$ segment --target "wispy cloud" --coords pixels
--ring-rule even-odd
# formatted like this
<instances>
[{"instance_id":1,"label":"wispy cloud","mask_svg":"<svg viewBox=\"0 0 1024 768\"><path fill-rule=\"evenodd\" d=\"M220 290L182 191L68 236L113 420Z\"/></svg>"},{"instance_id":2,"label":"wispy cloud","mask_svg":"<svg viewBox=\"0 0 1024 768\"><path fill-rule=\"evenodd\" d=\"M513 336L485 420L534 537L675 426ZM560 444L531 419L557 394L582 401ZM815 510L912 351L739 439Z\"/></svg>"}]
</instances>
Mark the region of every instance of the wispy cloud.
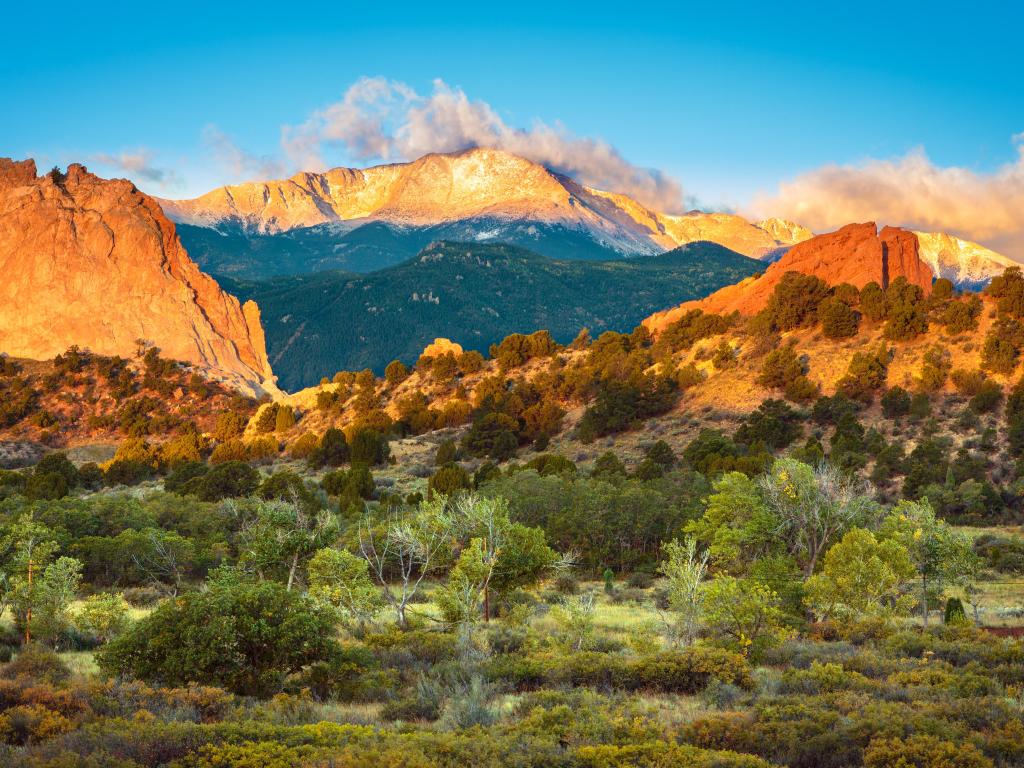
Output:
<instances>
[{"instance_id":1,"label":"wispy cloud","mask_svg":"<svg viewBox=\"0 0 1024 768\"><path fill-rule=\"evenodd\" d=\"M288 164L280 159L265 155L257 155L240 148L231 137L214 125L207 125L203 130L201 138L204 146L213 156L214 160L231 176L233 181L250 180L266 180L279 178L289 174Z\"/></svg>"},{"instance_id":2,"label":"wispy cloud","mask_svg":"<svg viewBox=\"0 0 1024 768\"><path fill-rule=\"evenodd\" d=\"M752 207L760 215L775 215L793 219L817 231L826 231L850 222L871 220L923 230L945 231L977 242L1024 261L1024 132L1012 137L1017 158L992 172L984 173L965 168L936 166L920 148L900 158L886 160L872 159L856 165L830 165L808 172L780 185L776 195L758 197Z\"/></svg>"},{"instance_id":3,"label":"wispy cloud","mask_svg":"<svg viewBox=\"0 0 1024 768\"><path fill-rule=\"evenodd\" d=\"M182 177L173 169L158 166L155 162L156 153L149 149L141 148L136 150L124 151L115 154L107 153L95 153L90 156L89 161L125 174L135 180L147 181L165 190L179 189L182 185Z\"/></svg>"},{"instance_id":4,"label":"wispy cloud","mask_svg":"<svg viewBox=\"0 0 1024 768\"><path fill-rule=\"evenodd\" d=\"M326 167L326 153L341 150L356 162L411 160L431 152L450 152L475 147L503 149L567 174L586 185L629 195L657 210L675 212L683 210L683 189L676 180L656 170L638 167L625 159L613 146L601 140L573 135L562 126L537 121L529 128L510 127L487 102L470 99L462 90L435 79L431 94L423 96L404 83L379 77L361 79L346 90L341 100L314 112L304 123L282 128L282 149L295 167L317 171Z\"/></svg>"}]
</instances>

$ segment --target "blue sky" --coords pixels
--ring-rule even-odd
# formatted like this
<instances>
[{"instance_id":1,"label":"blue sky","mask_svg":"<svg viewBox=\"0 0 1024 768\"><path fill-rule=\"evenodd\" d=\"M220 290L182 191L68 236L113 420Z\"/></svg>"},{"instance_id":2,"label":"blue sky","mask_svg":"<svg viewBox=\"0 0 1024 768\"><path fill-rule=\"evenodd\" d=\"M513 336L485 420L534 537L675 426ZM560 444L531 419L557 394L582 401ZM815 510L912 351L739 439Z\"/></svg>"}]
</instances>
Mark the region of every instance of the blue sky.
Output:
<instances>
[{"instance_id":1,"label":"blue sky","mask_svg":"<svg viewBox=\"0 0 1024 768\"><path fill-rule=\"evenodd\" d=\"M1019 53L1024 14L1009 3L866 2L826 12L827 3L515 3L329 3L20 4L5 11L8 31L0 51L0 85L4 115L0 123L0 155L36 156L43 166L80 160L101 172L117 173L116 156L143 154L156 171L136 181L145 190L180 198L235 179L209 143L210 125L246 152L280 159L281 126L302 124L313 112L337 101L360 77L381 76L429 95L435 78L488 105L510 126L528 128L537 120L607 142L632 164L659 169L679 181L688 195L705 207L745 208L759 194L773 196L779 183L831 163L861 164L872 158L898 158L921 147L936 167L959 166L984 176L1015 160L1014 135L1024 131L1024 60ZM323 154L329 165L353 163L344 146L331 146Z\"/></svg>"}]
</instances>

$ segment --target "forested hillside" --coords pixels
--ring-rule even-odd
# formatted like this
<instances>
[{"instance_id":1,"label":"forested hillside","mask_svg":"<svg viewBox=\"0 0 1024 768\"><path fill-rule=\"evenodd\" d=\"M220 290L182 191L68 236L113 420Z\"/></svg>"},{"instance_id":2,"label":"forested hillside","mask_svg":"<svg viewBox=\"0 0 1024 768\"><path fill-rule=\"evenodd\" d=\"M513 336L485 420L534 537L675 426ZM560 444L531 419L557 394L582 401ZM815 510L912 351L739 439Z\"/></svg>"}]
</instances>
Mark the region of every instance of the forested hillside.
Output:
<instances>
[{"instance_id":1,"label":"forested hillside","mask_svg":"<svg viewBox=\"0 0 1024 768\"><path fill-rule=\"evenodd\" d=\"M551 258L592 261L625 259L630 257L602 243L588 234L565 226L538 222L519 222L496 218L477 217L471 220L431 225L412 226L382 222L325 224L270 233L248 231L230 223L219 224L217 229L178 223L177 230L189 253L202 268L218 276L252 280L333 270L366 273L394 266L414 256L430 243L443 240L473 243L498 243L522 247Z\"/></svg>"},{"instance_id":2,"label":"forested hillside","mask_svg":"<svg viewBox=\"0 0 1024 768\"><path fill-rule=\"evenodd\" d=\"M394 358L411 364L434 337L445 336L467 348L483 351L510 333L547 329L558 342L569 342L584 327L596 335L606 330L629 331L650 313L689 298L696 298L755 273L763 265L712 243L695 243L658 256L590 262L553 260L513 246L445 242L434 244L402 265L363 276L340 273L322 273L255 283L224 281L226 289L256 301L261 309L273 369L286 391L309 385L338 370L372 369L379 372Z\"/></svg>"}]
</instances>

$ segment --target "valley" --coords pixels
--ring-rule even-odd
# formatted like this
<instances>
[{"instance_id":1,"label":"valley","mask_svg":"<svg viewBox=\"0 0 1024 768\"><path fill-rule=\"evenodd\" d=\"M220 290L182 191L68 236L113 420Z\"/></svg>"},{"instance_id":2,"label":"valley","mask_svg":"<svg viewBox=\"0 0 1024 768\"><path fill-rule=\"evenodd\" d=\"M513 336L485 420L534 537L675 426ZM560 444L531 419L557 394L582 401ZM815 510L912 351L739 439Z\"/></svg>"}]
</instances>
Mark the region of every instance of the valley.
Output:
<instances>
[{"instance_id":1,"label":"valley","mask_svg":"<svg viewBox=\"0 0 1024 768\"><path fill-rule=\"evenodd\" d=\"M644 317L681 299L696 297L759 271L762 264L712 243L694 243L660 255L603 261L555 260L509 245L436 242L403 264L365 275L328 272L250 283L221 279L230 292L261 307L270 359L280 386L290 391L309 386L337 371L370 368L380 375L392 359L411 365L434 337L450 337L465 348L484 352L510 334L545 329L560 343L568 343L585 327L595 336L607 330L622 332L632 330Z\"/></svg>"}]
</instances>

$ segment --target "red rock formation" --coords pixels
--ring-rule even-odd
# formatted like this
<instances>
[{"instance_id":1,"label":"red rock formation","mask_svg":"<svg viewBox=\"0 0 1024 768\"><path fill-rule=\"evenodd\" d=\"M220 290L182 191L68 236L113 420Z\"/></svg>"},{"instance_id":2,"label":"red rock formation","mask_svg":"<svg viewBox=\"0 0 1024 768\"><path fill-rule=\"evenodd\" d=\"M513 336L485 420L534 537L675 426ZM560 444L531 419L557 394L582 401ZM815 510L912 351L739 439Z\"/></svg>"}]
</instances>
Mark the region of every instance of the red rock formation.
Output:
<instances>
[{"instance_id":1,"label":"red rock formation","mask_svg":"<svg viewBox=\"0 0 1024 768\"><path fill-rule=\"evenodd\" d=\"M0 327L0 353L45 360L75 344L100 354L132 356L139 338L155 344L166 357L194 363L212 377L253 393L274 389L258 309L252 301L243 306L196 266L182 247L173 226L157 203L126 180L101 180L80 165L71 165L64 180L37 176L34 161L15 162L0 158Z\"/></svg>"},{"instance_id":2,"label":"red rock formation","mask_svg":"<svg viewBox=\"0 0 1024 768\"><path fill-rule=\"evenodd\" d=\"M873 281L884 287L900 276L921 287L926 295L931 292L932 270L920 257L918 239L912 231L886 226L879 233L875 223L850 224L834 232L817 236L794 246L777 262L768 267L764 274L721 289L702 300L687 302L678 307L655 314L645 320L644 325L653 332L661 330L695 307L714 314L737 311L745 315L754 315L766 306L771 295L785 273L793 271L814 275L832 285L851 283L859 288Z\"/></svg>"}]
</instances>

